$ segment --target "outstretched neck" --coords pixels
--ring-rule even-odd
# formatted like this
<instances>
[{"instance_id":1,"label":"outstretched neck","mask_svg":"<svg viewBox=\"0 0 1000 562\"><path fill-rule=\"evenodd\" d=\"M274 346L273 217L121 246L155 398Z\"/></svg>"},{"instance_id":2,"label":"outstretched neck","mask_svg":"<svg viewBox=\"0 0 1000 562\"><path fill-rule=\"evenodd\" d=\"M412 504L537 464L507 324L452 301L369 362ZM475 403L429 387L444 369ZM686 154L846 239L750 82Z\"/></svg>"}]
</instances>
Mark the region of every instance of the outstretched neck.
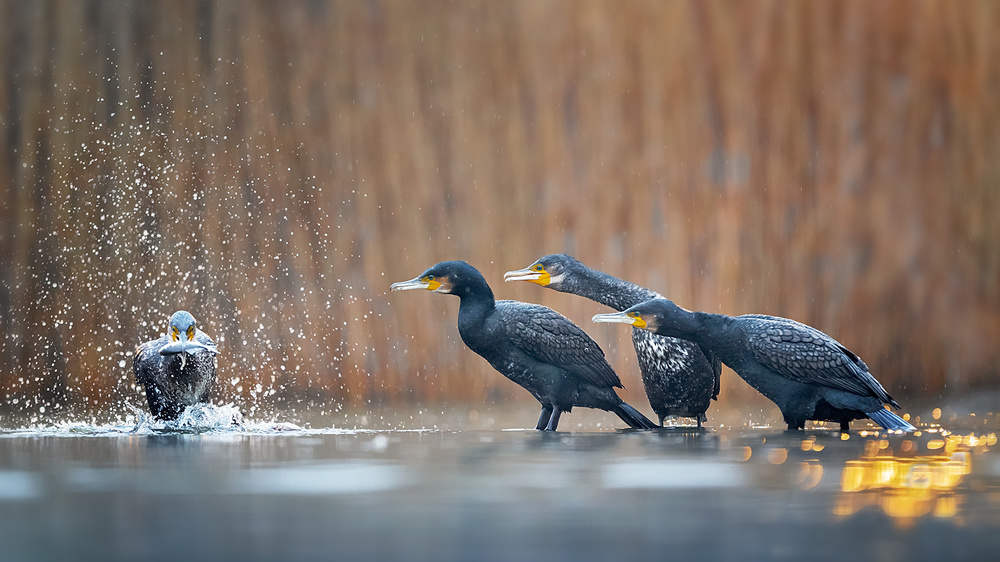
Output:
<instances>
[{"instance_id":1,"label":"outstretched neck","mask_svg":"<svg viewBox=\"0 0 1000 562\"><path fill-rule=\"evenodd\" d=\"M717 314L698 311L696 312L689 312L692 318L692 324L696 327L690 337L691 341L698 343L707 348L712 349L717 342L725 340L728 336L733 321L732 317L722 314Z\"/></svg>"},{"instance_id":2,"label":"outstretched neck","mask_svg":"<svg viewBox=\"0 0 1000 562\"><path fill-rule=\"evenodd\" d=\"M706 347L711 348L718 341L719 337L728 332L732 322L732 318L726 315L680 309L675 312L669 329L659 331L663 334L688 340Z\"/></svg>"},{"instance_id":3,"label":"outstretched neck","mask_svg":"<svg viewBox=\"0 0 1000 562\"><path fill-rule=\"evenodd\" d=\"M641 286L584 266L575 274L576 278L575 282L567 283L561 292L567 292L581 296L602 304L618 311L622 311L641 303L661 296L657 293Z\"/></svg>"}]
</instances>

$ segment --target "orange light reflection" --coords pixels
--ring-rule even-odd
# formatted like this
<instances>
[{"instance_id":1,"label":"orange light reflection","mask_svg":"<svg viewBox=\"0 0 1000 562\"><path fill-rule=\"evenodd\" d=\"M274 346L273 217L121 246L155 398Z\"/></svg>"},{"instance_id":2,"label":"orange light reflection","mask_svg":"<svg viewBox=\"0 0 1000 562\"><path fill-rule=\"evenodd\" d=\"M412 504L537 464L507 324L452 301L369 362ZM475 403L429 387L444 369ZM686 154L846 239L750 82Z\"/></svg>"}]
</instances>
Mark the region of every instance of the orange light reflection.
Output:
<instances>
[{"instance_id":1,"label":"orange light reflection","mask_svg":"<svg viewBox=\"0 0 1000 562\"><path fill-rule=\"evenodd\" d=\"M924 454L919 454L921 447L917 440L908 438L896 444L902 456L897 456L886 440L872 440L865 443L865 451L860 459L846 462L841 477L841 493L834 507L834 514L841 516L847 516L873 505L902 524L908 524L918 517L930 514L936 517L954 518L959 512L960 502L953 491L971 471L972 452L990 441L989 436L953 435L942 432L940 436L931 436L923 444Z\"/></svg>"}]
</instances>

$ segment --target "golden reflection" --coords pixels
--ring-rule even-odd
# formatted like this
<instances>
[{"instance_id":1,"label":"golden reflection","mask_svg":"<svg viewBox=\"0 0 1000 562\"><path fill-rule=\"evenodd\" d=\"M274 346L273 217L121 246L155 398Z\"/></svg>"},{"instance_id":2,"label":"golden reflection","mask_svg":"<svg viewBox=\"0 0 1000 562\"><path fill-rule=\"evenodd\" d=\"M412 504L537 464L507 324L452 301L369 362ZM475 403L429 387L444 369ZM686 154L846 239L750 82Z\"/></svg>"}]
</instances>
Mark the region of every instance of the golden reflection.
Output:
<instances>
[{"instance_id":1,"label":"golden reflection","mask_svg":"<svg viewBox=\"0 0 1000 562\"><path fill-rule=\"evenodd\" d=\"M824 470L822 464L814 460L800 462L800 468L798 485L803 489L811 489L817 486L823 478Z\"/></svg>"},{"instance_id":2,"label":"golden reflection","mask_svg":"<svg viewBox=\"0 0 1000 562\"><path fill-rule=\"evenodd\" d=\"M985 451L987 444L996 442L995 434L985 435L953 435L941 430L931 430L924 440L909 437L891 444L887 439L874 439L867 441L861 459L846 462L841 475L841 493L834 507L834 514L846 517L870 506L878 507L885 513L904 524L924 515L946 518L954 517L959 513L960 500L953 492L971 471L971 456ZM900 454L894 454L894 444Z\"/></svg>"},{"instance_id":3,"label":"golden reflection","mask_svg":"<svg viewBox=\"0 0 1000 562\"><path fill-rule=\"evenodd\" d=\"M949 494L939 498L935 505L934 512L934 516L944 518L954 517L957 513L957 501L954 495Z\"/></svg>"},{"instance_id":4,"label":"golden reflection","mask_svg":"<svg viewBox=\"0 0 1000 562\"><path fill-rule=\"evenodd\" d=\"M782 464L786 461L788 457L788 453L787 449L783 448L773 448L768 451L767 456L768 460L771 464L778 465Z\"/></svg>"}]
</instances>

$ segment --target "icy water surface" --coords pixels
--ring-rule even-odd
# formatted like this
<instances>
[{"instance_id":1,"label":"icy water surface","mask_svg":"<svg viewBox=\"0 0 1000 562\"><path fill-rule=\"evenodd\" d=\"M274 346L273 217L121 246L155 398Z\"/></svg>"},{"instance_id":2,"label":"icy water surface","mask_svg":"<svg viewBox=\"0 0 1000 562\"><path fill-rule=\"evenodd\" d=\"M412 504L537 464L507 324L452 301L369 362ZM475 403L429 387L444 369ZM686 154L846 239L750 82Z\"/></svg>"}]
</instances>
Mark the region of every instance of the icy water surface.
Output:
<instances>
[{"instance_id":1,"label":"icy water surface","mask_svg":"<svg viewBox=\"0 0 1000 562\"><path fill-rule=\"evenodd\" d=\"M139 419L133 423L105 426L72 424L0 431L0 556L4 560L430 560L834 560L839 559L918 560L991 560L1000 555L1000 469L996 420L965 419L950 427L926 427L913 437L857 430L848 436L822 429L791 435L779 429L670 429L642 432L585 427L555 434L512 428L373 430L300 427L294 424L234 419L234 412L219 407L174 425ZM427 428L441 423L429 414Z\"/></svg>"}]
</instances>

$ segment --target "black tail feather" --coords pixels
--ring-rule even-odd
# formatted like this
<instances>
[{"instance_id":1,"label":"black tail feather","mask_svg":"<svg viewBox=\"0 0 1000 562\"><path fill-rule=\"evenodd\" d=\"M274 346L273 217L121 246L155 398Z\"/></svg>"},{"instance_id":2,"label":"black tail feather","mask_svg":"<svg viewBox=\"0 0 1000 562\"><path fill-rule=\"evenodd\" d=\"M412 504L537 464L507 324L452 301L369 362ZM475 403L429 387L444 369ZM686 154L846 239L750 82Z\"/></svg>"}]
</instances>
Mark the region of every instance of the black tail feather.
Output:
<instances>
[{"instance_id":1,"label":"black tail feather","mask_svg":"<svg viewBox=\"0 0 1000 562\"><path fill-rule=\"evenodd\" d=\"M866 414L871 420L888 430L901 430L907 432L911 432L916 431L916 428L891 411L885 409L881 409L873 412L866 412Z\"/></svg>"},{"instance_id":2,"label":"black tail feather","mask_svg":"<svg viewBox=\"0 0 1000 562\"><path fill-rule=\"evenodd\" d=\"M652 429L660 427L633 407L625 402L621 402L613 411L618 416L633 429Z\"/></svg>"}]
</instances>

